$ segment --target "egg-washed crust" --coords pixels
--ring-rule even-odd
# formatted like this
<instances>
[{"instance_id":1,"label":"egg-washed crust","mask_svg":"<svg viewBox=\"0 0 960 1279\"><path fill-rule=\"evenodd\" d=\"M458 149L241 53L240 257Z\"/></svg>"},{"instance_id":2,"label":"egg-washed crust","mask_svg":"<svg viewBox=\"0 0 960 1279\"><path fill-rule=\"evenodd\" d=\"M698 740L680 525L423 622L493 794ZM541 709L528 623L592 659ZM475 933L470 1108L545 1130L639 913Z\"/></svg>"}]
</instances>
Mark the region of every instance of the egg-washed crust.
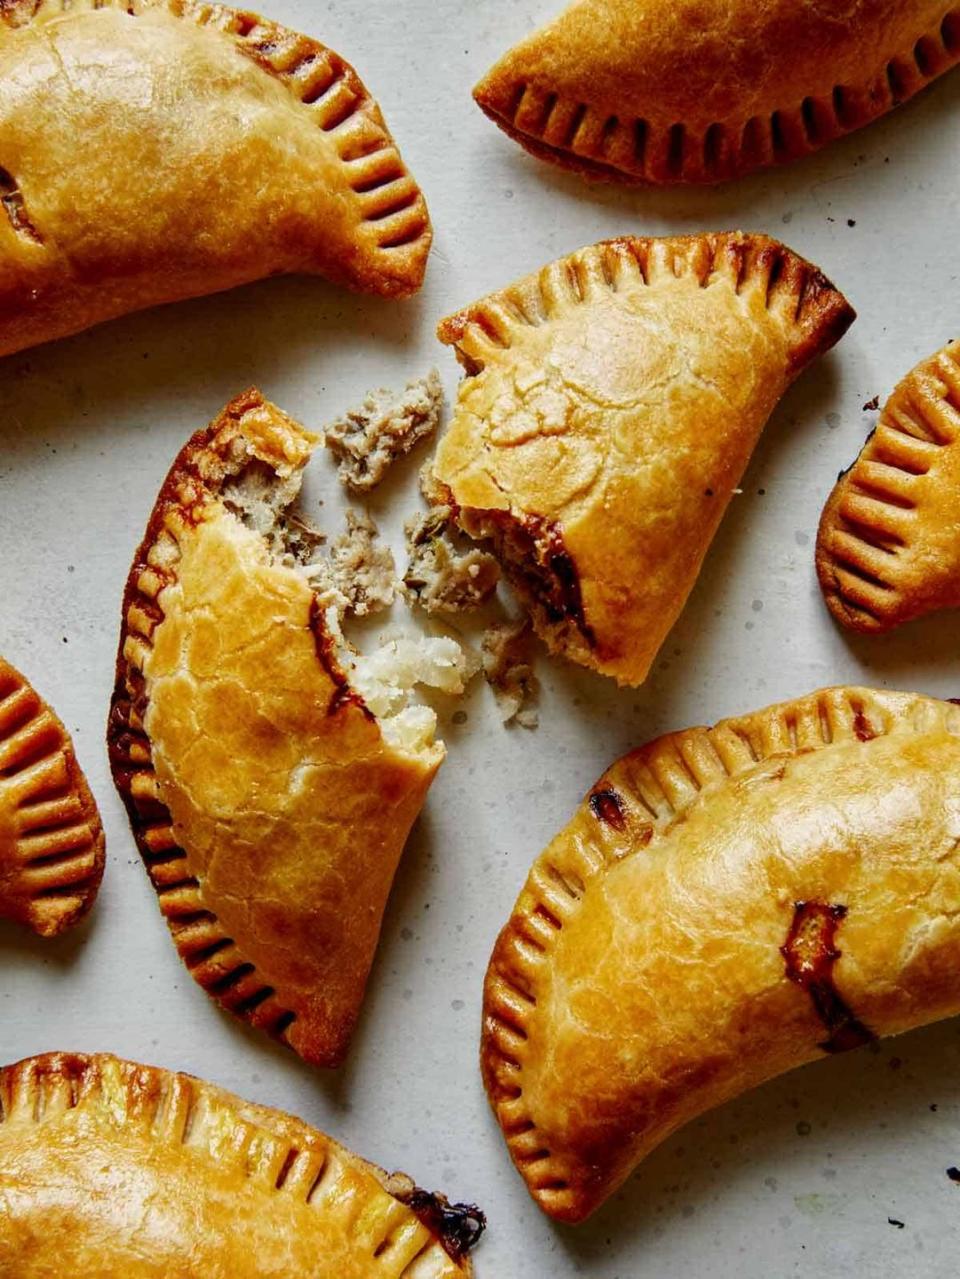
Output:
<instances>
[{"instance_id":1,"label":"egg-washed crust","mask_svg":"<svg viewBox=\"0 0 960 1279\"><path fill-rule=\"evenodd\" d=\"M899 382L854 464L840 476L823 510L816 545L816 569L825 601L838 622L858 632L883 632L932 611L960 606L960 549L955 532L960 515L960 341L954 341L915 367Z\"/></svg>"},{"instance_id":2,"label":"egg-washed crust","mask_svg":"<svg viewBox=\"0 0 960 1279\"><path fill-rule=\"evenodd\" d=\"M98 809L76 758L70 737L57 715L13 666L0 657L0 917L12 919L44 937L53 937L72 927L90 910L96 898L104 870L105 838Z\"/></svg>"},{"instance_id":3,"label":"egg-washed crust","mask_svg":"<svg viewBox=\"0 0 960 1279\"><path fill-rule=\"evenodd\" d=\"M530 610L538 633L552 650L628 684L640 683L695 581L697 571L769 412L794 376L838 341L856 316L851 306L820 270L777 241L763 235L730 232L659 238L625 237L584 248L446 318L437 328L440 341L452 345L467 373L452 423L439 444L432 474L467 532L493 537L509 576ZM621 450L612 448L616 425L652 396L644 381L646 350L636 350L639 327L627 329L629 298L649 305L651 299L664 298L664 317L643 312L650 352L681 342L696 343L698 365L717 371L718 347L707 309L714 299L739 336L756 333L764 361L742 414L729 405L723 416L695 417L689 402L705 381L686 371L674 374L673 414L673 437L636 443L638 460L645 446L682 456L697 448L697 461L661 467L658 492L637 492L628 512L612 504L612 489L642 482L621 472ZM538 497L526 480L513 483L494 473L508 453L546 445L538 438L499 450L492 447L489 425L473 401L471 379L501 379L503 392L493 408L513 395L522 408L517 369L534 341L543 363L554 341L569 353L571 327L582 322L585 355L577 354L576 380L598 378L580 409L566 381L565 355L558 353L555 362L569 419L558 439L558 456L566 435L597 433L602 464L591 488L579 487L567 505ZM627 526L650 497L662 506L671 500L695 506L660 557L683 553L674 573L642 582L646 565L631 562L633 575L597 550L618 518ZM634 408L609 407L598 390L607 364L630 371ZM601 340L595 311L614 301L624 309L617 321L626 337L604 317ZM467 482L476 491L481 473L489 476L489 501L477 503L462 496ZM621 559L639 537L632 525L622 528ZM672 295L684 309L677 317L666 306ZM592 578L583 561L585 553L595 561ZM740 358L725 334L729 359ZM579 541L571 536L571 524L579 522ZM682 492L667 494L666 485L682 486ZM573 427L575 409L584 422Z\"/></svg>"},{"instance_id":4,"label":"egg-washed crust","mask_svg":"<svg viewBox=\"0 0 960 1279\"><path fill-rule=\"evenodd\" d=\"M36 163L19 173L21 141L11 159L9 145L0 170L0 221L9 221L4 257L10 258L4 290L15 313L0 328L0 354L64 335L136 309L224 289L278 272L297 271L320 274L348 287L385 296L408 296L421 287L433 233L423 195L402 159L376 102L349 63L318 41L248 11L196 0L0 0L0 51L30 25L54 38L59 20L85 23L84 39L96 49L97 23L116 20L109 15L169 17L198 31L197 40L224 40L224 93L235 92L226 73L236 71L234 53L248 61L252 99L260 75L282 86L301 116L305 139L318 129L326 141L310 172L294 172L271 206L259 209L246 237L236 232L243 213L224 215L225 194L242 209L243 190L230 192L231 173L212 173L207 187L217 189L203 223L205 188L197 189L190 174L181 170L169 175L147 222L154 235L158 208L170 225L153 258L137 243L129 223L139 217L140 188L133 185L136 157L125 155L122 128L117 137L118 154L93 177L102 187L97 199L110 198L126 238L111 251L111 228L91 226L77 214L85 242L75 246L69 242L71 223L51 190L34 190ZM173 126L162 93L142 115L145 129L154 110L158 136ZM201 114L193 124L199 164L212 165L202 151L203 129L224 130L224 122L206 121ZM30 146L48 166L61 143L53 137L46 144L50 155L25 131ZM178 244L176 229L182 211L199 229ZM300 128L293 115L276 123L278 137ZM119 34L111 29L103 34L108 71L110 47ZM187 92L190 46L183 47ZM192 202L189 210L176 209L180 198ZM246 107L236 109L237 129ZM59 122L69 132L70 116Z\"/></svg>"},{"instance_id":5,"label":"egg-washed crust","mask_svg":"<svg viewBox=\"0 0 960 1279\"><path fill-rule=\"evenodd\" d=\"M960 6L935 0L846 0L828 7L804 0L764 0L704 8L699 0L658 0L639 9L627 0L576 0L560 17L511 49L474 88L475 101L507 135L537 157L593 179L659 184L720 182L804 157L905 102L960 60Z\"/></svg>"},{"instance_id":6,"label":"egg-washed crust","mask_svg":"<svg viewBox=\"0 0 960 1279\"><path fill-rule=\"evenodd\" d=\"M622 757L595 784L571 821L535 862L509 920L497 939L485 979L480 1061L485 1086L513 1160L535 1201L552 1218L576 1222L593 1212L612 1189L606 1171L579 1158L575 1149L551 1150L551 1135L538 1126L525 1095L524 1062L538 1028L538 1005L562 931L574 920L590 887L616 865L633 856L656 854L658 843L684 823L694 807L733 793L776 785L789 760L849 743L869 743L895 731L908 739L933 728L960 736L960 711L953 705L919 695L843 687L827 689L753 713L662 737ZM819 1008L827 1032L839 1032L836 1043L824 1039L822 1051L836 1051L864 1040L864 1035L841 1037L860 1026L852 1018L841 1026L826 1026L828 1009ZM789 935L783 950L789 978L797 980L790 970ZM576 1098L568 1096L565 1105L576 1108ZM591 1152L602 1163L605 1152ZM834 921L843 920L842 906Z\"/></svg>"},{"instance_id":7,"label":"egg-washed crust","mask_svg":"<svg viewBox=\"0 0 960 1279\"><path fill-rule=\"evenodd\" d=\"M153 637L165 619L161 593L176 582L180 540L224 510L218 496L227 477L238 468L231 455L238 444L281 479L300 470L318 440L252 389L233 400L207 428L195 434L179 454L159 494L125 587L114 693L108 727L108 748L113 778L126 807L136 840L178 952L199 986L232 1013L286 1043L309 1062L337 1066L346 1054L375 947L375 935L350 947L346 938L361 938L379 920L402 844L361 849L366 832L352 830L354 874L372 855L388 877L382 900L356 900L355 935L341 912L339 939L328 939L320 924L294 929L293 919L263 923L247 948L220 921L218 908L225 868L220 869L220 888L207 892L201 866L180 842L156 772L147 729L149 690L144 672L154 649ZM385 789L380 802L405 838L443 754L439 746L427 763L400 761L385 745L378 724L338 663L335 645L315 596L308 615L316 661L310 697L327 696L328 704L312 731L344 745L343 765L371 763L374 772L355 779L344 765L338 773L339 798L348 826L355 810L357 786L379 782ZM229 766L248 778L248 789L257 785L263 744L245 735ZM304 964L325 954L327 979L320 990L304 978ZM258 892L239 869L228 893L230 902ZM289 855L295 834L282 829L269 837L279 856ZM242 674L268 687L282 672L259 668ZM308 695L305 689L287 689L280 680L284 706L292 707ZM255 944L273 971L266 979L248 951ZM287 903L296 916L320 906L298 898ZM254 845L263 837L254 821L243 837ZM233 618L217 615L214 624L229 629ZM344 852L328 827L327 845ZM180 750L176 734L165 749ZM176 731L167 720L161 727L167 735ZM290 654L288 678L296 679Z\"/></svg>"},{"instance_id":8,"label":"egg-washed crust","mask_svg":"<svg viewBox=\"0 0 960 1279\"><path fill-rule=\"evenodd\" d=\"M171 1260L182 1230L207 1225L204 1235L182 1241L190 1250L191 1272L250 1276L307 1273L323 1279L452 1279L474 1273L462 1245L475 1243L484 1221L479 1211L418 1190L404 1174L389 1175L293 1116L243 1100L198 1078L98 1054L90 1055L56 1052L0 1068L0 1138L5 1186L5 1210L0 1223L0 1268L9 1274L47 1275L52 1256L70 1272L157 1276ZM444 1238L424 1221L427 1209L410 1206L430 1201L439 1212L472 1220L470 1234ZM39 1171L46 1191L58 1188L49 1211L37 1209L33 1180ZM118 1193L111 1156L132 1172ZM146 1227L148 1205L138 1195L151 1186L150 1227ZM109 1229L97 1205L104 1200L111 1204ZM157 1231L156 1215L169 1217L169 1232ZM158 1239L172 1255L157 1257Z\"/></svg>"}]
</instances>

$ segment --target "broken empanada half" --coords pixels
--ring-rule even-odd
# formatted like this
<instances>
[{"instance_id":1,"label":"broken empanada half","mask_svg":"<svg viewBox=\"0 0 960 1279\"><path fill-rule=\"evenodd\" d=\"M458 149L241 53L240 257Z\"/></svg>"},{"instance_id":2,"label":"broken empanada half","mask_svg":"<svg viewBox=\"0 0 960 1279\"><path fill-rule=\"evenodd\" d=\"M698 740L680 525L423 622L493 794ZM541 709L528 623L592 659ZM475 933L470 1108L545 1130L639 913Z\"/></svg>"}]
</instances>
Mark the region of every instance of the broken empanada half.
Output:
<instances>
[{"instance_id":1,"label":"broken empanada half","mask_svg":"<svg viewBox=\"0 0 960 1279\"><path fill-rule=\"evenodd\" d=\"M283 1040L310 1062L334 1066L344 1055L362 998L390 887L404 844L445 751L432 737L437 718L427 706L407 706L405 693L414 680L443 681L406 668L393 680L382 659L369 673L340 640L337 619L311 585L318 537L290 511L316 438L253 390L240 396L182 449L160 492L127 582L108 740L112 769L160 905L181 956L197 982L230 1011ZM426 664L451 664L460 651L450 640L423 640Z\"/></svg>"},{"instance_id":2,"label":"broken empanada half","mask_svg":"<svg viewBox=\"0 0 960 1279\"><path fill-rule=\"evenodd\" d=\"M254 14L197 0L3 0L0 4L0 355L57 338L137 309L214 292L272 275L295 272L320 275L354 289L382 295L409 295L421 286L432 233L424 201L392 140L376 103L349 64L322 44Z\"/></svg>"},{"instance_id":3,"label":"broken empanada half","mask_svg":"<svg viewBox=\"0 0 960 1279\"><path fill-rule=\"evenodd\" d=\"M501 128L534 155L592 177L656 183L715 183L803 156L881 116L919 91L960 59L960 6L940 0L833 0L827 5L805 0L739 0L705 5L702 0L574 0L560 17L510 50L473 91L477 103Z\"/></svg>"},{"instance_id":4,"label":"broken empanada half","mask_svg":"<svg viewBox=\"0 0 960 1279\"><path fill-rule=\"evenodd\" d=\"M896 387L854 465L840 476L822 512L816 547L816 567L824 598L835 619L855 631L880 632L939 609L960 607L960 344L955 341L915 367Z\"/></svg>"},{"instance_id":5,"label":"broken empanada half","mask_svg":"<svg viewBox=\"0 0 960 1279\"><path fill-rule=\"evenodd\" d=\"M482 1060L486 1086L515 1162L536 1202L552 1217L577 1222L597 1208L662 1140L695 1116L805 1062L960 1012L960 706L907 693L839 687L704 728L671 734L624 757L599 780L568 825L537 860L496 947L486 976Z\"/></svg>"},{"instance_id":6,"label":"broken empanada half","mask_svg":"<svg viewBox=\"0 0 960 1279\"><path fill-rule=\"evenodd\" d=\"M0 656L0 918L16 921L43 937L57 936L78 922L92 908L104 873L105 840L98 809L76 758L70 736L58 716L14 667Z\"/></svg>"},{"instance_id":7,"label":"broken empanada half","mask_svg":"<svg viewBox=\"0 0 960 1279\"><path fill-rule=\"evenodd\" d=\"M52 1275L154 1279L224 1276L237 1279L465 1279L473 1273L468 1253L485 1226L480 1211L419 1189L404 1173L389 1175L291 1115L248 1102L200 1079L103 1055L49 1053L0 1069L0 1166L3 1170L3 1211L0 1215L0 1274L18 1279L47 1279Z\"/></svg>"},{"instance_id":8,"label":"broken empanada half","mask_svg":"<svg viewBox=\"0 0 960 1279\"><path fill-rule=\"evenodd\" d=\"M855 317L849 303L815 267L765 235L724 233L659 239L628 237L585 248L486 298L440 324L440 339L453 345L466 371L451 424L438 446L432 470L439 498L456 510L463 531L492 541L549 649L629 685L640 684L686 600L718 525L774 406L801 369L838 340Z\"/></svg>"}]
</instances>

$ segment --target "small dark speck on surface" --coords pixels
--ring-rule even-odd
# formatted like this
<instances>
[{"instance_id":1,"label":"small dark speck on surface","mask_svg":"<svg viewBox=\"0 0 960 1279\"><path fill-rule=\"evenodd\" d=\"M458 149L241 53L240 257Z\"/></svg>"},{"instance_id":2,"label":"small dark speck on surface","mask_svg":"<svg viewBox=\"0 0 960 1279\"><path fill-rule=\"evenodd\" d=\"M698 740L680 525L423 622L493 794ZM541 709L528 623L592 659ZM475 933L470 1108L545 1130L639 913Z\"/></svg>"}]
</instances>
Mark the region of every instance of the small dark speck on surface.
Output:
<instances>
[{"instance_id":1,"label":"small dark speck on surface","mask_svg":"<svg viewBox=\"0 0 960 1279\"><path fill-rule=\"evenodd\" d=\"M710 497L714 496L714 492L710 487L705 490L705 496Z\"/></svg>"},{"instance_id":2,"label":"small dark speck on surface","mask_svg":"<svg viewBox=\"0 0 960 1279\"><path fill-rule=\"evenodd\" d=\"M765 488L761 488L756 492L758 492L758 496L763 496L767 493L766 492Z\"/></svg>"},{"instance_id":3,"label":"small dark speck on surface","mask_svg":"<svg viewBox=\"0 0 960 1279\"><path fill-rule=\"evenodd\" d=\"M459 725L465 724L468 720L468 713L462 710L459 710L453 713L452 720L453 723Z\"/></svg>"},{"instance_id":4,"label":"small dark speck on surface","mask_svg":"<svg viewBox=\"0 0 960 1279\"><path fill-rule=\"evenodd\" d=\"M751 621L747 621L745 624L745 629L750 630L754 629L754 623Z\"/></svg>"},{"instance_id":5,"label":"small dark speck on surface","mask_svg":"<svg viewBox=\"0 0 960 1279\"><path fill-rule=\"evenodd\" d=\"M879 395L875 395L863 405L863 412L869 412L876 411L879 407Z\"/></svg>"},{"instance_id":6,"label":"small dark speck on surface","mask_svg":"<svg viewBox=\"0 0 960 1279\"><path fill-rule=\"evenodd\" d=\"M831 223L835 222L835 218L832 217L828 215L826 220Z\"/></svg>"},{"instance_id":7,"label":"small dark speck on surface","mask_svg":"<svg viewBox=\"0 0 960 1279\"><path fill-rule=\"evenodd\" d=\"M802 1120L797 1122L796 1127L796 1131L799 1136L808 1136L812 1131L812 1125L807 1121Z\"/></svg>"},{"instance_id":8,"label":"small dark speck on surface","mask_svg":"<svg viewBox=\"0 0 960 1279\"><path fill-rule=\"evenodd\" d=\"M62 637L62 641L65 645L66 644L68 643L68 639L66 636Z\"/></svg>"},{"instance_id":9,"label":"small dark speck on surface","mask_svg":"<svg viewBox=\"0 0 960 1279\"><path fill-rule=\"evenodd\" d=\"M945 1171L948 1178L955 1183L960 1184L960 1169L955 1166L951 1166Z\"/></svg>"},{"instance_id":10,"label":"small dark speck on surface","mask_svg":"<svg viewBox=\"0 0 960 1279\"><path fill-rule=\"evenodd\" d=\"M891 1218L893 1217L888 1217L887 1220L890 1225L894 1226L899 1229L905 1229L905 1223L897 1219Z\"/></svg>"},{"instance_id":11,"label":"small dark speck on surface","mask_svg":"<svg viewBox=\"0 0 960 1279\"><path fill-rule=\"evenodd\" d=\"M411 940L413 936L412 930L407 927L403 927L400 934L402 939L406 941Z\"/></svg>"},{"instance_id":12,"label":"small dark speck on surface","mask_svg":"<svg viewBox=\"0 0 960 1279\"><path fill-rule=\"evenodd\" d=\"M836 412L831 412L826 415L825 421L829 429L836 429L841 425L842 421L841 415Z\"/></svg>"},{"instance_id":13,"label":"small dark speck on surface","mask_svg":"<svg viewBox=\"0 0 960 1279\"><path fill-rule=\"evenodd\" d=\"M754 612L758 612L762 611L763 607L763 601L758 599L752 601L752 609Z\"/></svg>"},{"instance_id":14,"label":"small dark speck on surface","mask_svg":"<svg viewBox=\"0 0 960 1279\"><path fill-rule=\"evenodd\" d=\"M464 1006L464 1001L461 999L455 999L451 1001L451 1008L456 1011L462 1010Z\"/></svg>"},{"instance_id":15,"label":"small dark speck on surface","mask_svg":"<svg viewBox=\"0 0 960 1279\"><path fill-rule=\"evenodd\" d=\"M788 224L792 221L793 217L793 212L789 211L782 215L782 221L784 224Z\"/></svg>"},{"instance_id":16,"label":"small dark speck on surface","mask_svg":"<svg viewBox=\"0 0 960 1279\"><path fill-rule=\"evenodd\" d=\"M856 227L856 220L848 217L847 222L848 227Z\"/></svg>"},{"instance_id":17,"label":"small dark speck on surface","mask_svg":"<svg viewBox=\"0 0 960 1279\"><path fill-rule=\"evenodd\" d=\"M931 1103L929 1107L930 1111L935 1112L939 1109L937 1103Z\"/></svg>"}]
</instances>

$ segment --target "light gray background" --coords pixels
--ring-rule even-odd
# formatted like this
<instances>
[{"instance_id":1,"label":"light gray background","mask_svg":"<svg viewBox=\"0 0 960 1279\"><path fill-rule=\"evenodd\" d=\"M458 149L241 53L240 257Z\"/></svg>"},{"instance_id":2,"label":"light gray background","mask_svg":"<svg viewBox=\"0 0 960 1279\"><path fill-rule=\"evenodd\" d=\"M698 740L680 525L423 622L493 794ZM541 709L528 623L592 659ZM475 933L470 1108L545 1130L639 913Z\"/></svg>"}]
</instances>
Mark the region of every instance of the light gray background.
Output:
<instances>
[{"instance_id":1,"label":"light gray background","mask_svg":"<svg viewBox=\"0 0 960 1279\"><path fill-rule=\"evenodd\" d=\"M955 1271L960 1241L960 1190L944 1174L960 1157L960 1027L955 1021L807 1068L707 1116L665 1144L592 1222L576 1230L553 1227L529 1201L486 1105L476 1068L481 981L489 951L537 851L568 818L579 797L614 756L656 733L764 705L833 682L857 681L950 695L960 693L955 615L928 620L885 639L851 640L831 625L816 588L812 559L817 516L839 468L853 459L875 417L861 407L960 330L957 300L960 78L956 72L899 113L795 167L714 191L596 189L529 159L480 115L468 90L497 55L553 9L552 0L405 0L401 2L264 0L269 15L313 33L352 60L377 97L430 204L437 236L424 293L406 305L352 297L314 280L275 281L121 320L77 338L0 362L0 650L34 679L70 727L107 824L109 862L98 906L87 925L53 945L0 926L0 1058L6 1062L47 1049L107 1050L205 1076L248 1097L296 1112L375 1160L487 1209L490 1230L476 1256L479 1279L656 1276L942 1276ZM551 259L607 235L735 228L770 231L819 264L851 298L861 317L836 353L809 371L776 412L689 603L643 690L618 692L608 680L545 663L540 731L502 731L485 688L468 700L466 725L441 724L450 751L400 868L358 1034L346 1067L323 1074L222 1014L187 976L169 940L109 778L103 742L123 581L161 479L183 441L250 382L314 427L379 383L394 384L437 363L452 394L457 367L432 336L437 318ZM332 529L339 506L328 460L312 465L307 507ZM395 543L414 492L414 464L374 508Z\"/></svg>"}]
</instances>

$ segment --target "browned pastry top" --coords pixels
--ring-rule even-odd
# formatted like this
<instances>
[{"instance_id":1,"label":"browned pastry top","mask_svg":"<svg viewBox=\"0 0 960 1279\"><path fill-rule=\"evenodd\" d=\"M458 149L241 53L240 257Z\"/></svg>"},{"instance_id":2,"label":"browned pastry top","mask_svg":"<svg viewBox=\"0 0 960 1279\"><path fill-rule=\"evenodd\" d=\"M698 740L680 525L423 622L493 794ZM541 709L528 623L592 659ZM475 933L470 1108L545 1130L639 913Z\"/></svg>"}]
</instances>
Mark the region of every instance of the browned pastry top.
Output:
<instances>
[{"instance_id":1,"label":"browned pastry top","mask_svg":"<svg viewBox=\"0 0 960 1279\"><path fill-rule=\"evenodd\" d=\"M422 282L431 235L424 201L389 134L376 103L347 62L314 40L243 10L192 0L2 0L0 10L0 354L56 338L129 311L285 272L314 272L355 289L391 295L411 294Z\"/></svg>"},{"instance_id":2,"label":"browned pastry top","mask_svg":"<svg viewBox=\"0 0 960 1279\"><path fill-rule=\"evenodd\" d=\"M796 159L891 110L960 59L960 6L947 0L634 0L574 0L558 18L508 51L475 88L475 99L499 126L537 156L596 177L659 182L718 182L762 167Z\"/></svg>"},{"instance_id":3,"label":"browned pastry top","mask_svg":"<svg viewBox=\"0 0 960 1279\"><path fill-rule=\"evenodd\" d=\"M61 933L77 922L93 906L104 871L105 839L97 807L75 757L70 737L60 719L19 672L0 656L0 917L11 919L46 937Z\"/></svg>"}]
</instances>

